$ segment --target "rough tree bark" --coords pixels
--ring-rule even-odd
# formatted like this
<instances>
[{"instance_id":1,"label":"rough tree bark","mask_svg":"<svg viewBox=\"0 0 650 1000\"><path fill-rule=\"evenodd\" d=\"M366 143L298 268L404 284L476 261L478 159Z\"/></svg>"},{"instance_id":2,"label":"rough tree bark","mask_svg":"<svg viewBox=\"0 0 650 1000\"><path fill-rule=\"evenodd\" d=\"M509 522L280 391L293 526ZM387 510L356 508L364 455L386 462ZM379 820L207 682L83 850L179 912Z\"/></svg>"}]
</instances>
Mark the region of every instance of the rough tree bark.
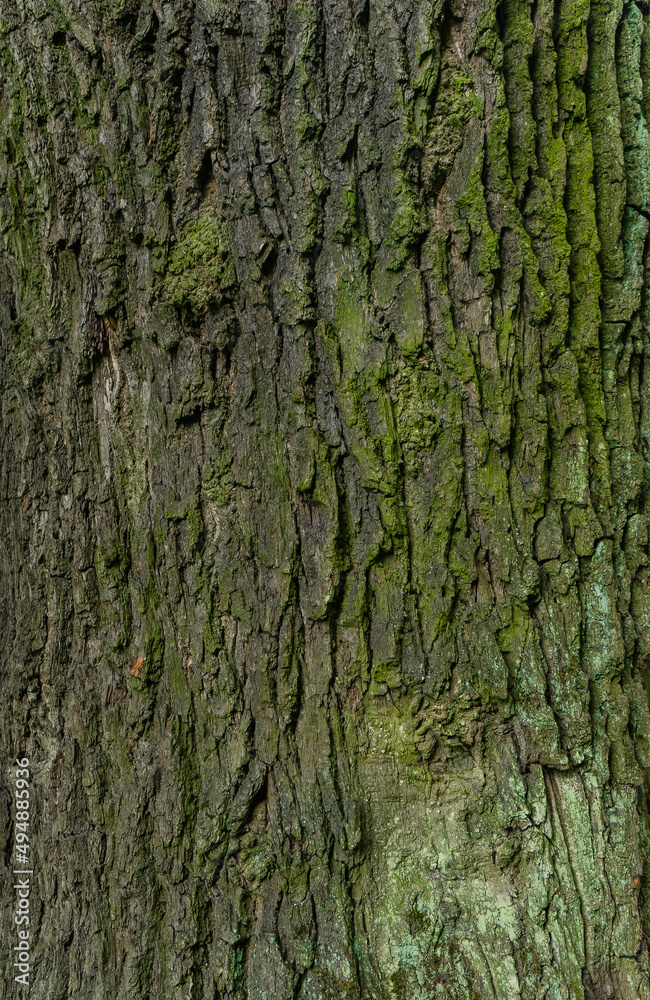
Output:
<instances>
[{"instance_id":1,"label":"rough tree bark","mask_svg":"<svg viewBox=\"0 0 650 1000\"><path fill-rule=\"evenodd\" d=\"M647 929L650 922L648 485L650 481L650 320L648 290L650 50L646 3L611 0L216 0L0 0L1 636L0 739L3 781L0 818L2 996L14 996L11 762L26 753L33 766L33 998L207 998L211 1000L650 999Z\"/></svg>"}]
</instances>

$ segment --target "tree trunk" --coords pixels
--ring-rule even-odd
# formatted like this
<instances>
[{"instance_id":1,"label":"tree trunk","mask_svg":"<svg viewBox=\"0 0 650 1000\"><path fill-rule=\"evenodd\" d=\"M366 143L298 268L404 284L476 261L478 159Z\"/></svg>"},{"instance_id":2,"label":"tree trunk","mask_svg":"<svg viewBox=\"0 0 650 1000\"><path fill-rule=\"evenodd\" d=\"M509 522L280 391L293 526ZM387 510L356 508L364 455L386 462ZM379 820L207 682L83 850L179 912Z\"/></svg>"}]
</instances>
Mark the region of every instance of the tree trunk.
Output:
<instances>
[{"instance_id":1,"label":"tree trunk","mask_svg":"<svg viewBox=\"0 0 650 1000\"><path fill-rule=\"evenodd\" d=\"M206 1000L648 1000L650 900L650 608L647 505L650 482L650 300L648 294L650 51L646 4L613 0L144 0L0 0L1 627L1 996L26 995L14 981L14 773L16 757L31 760L31 998Z\"/></svg>"}]
</instances>

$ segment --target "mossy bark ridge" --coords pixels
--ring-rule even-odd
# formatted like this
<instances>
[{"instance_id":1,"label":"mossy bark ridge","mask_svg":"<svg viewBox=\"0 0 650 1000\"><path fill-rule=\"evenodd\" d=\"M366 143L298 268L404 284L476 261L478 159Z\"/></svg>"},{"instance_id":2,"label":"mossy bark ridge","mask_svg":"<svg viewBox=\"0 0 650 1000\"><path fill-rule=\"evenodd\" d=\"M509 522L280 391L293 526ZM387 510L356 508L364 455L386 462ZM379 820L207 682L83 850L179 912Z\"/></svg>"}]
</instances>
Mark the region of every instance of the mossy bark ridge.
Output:
<instances>
[{"instance_id":1,"label":"mossy bark ridge","mask_svg":"<svg viewBox=\"0 0 650 1000\"><path fill-rule=\"evenodd\" d=\"M11 762L26 754L33 770L33 1000L190 997L194 1000L649 1000L650 798L648 491L650 480L650 301L648 295L650 34L646 4L613 0L195 0L0 0L1 657L0 962L6 996L13 995Z\"/></svg>"}]
</instances>

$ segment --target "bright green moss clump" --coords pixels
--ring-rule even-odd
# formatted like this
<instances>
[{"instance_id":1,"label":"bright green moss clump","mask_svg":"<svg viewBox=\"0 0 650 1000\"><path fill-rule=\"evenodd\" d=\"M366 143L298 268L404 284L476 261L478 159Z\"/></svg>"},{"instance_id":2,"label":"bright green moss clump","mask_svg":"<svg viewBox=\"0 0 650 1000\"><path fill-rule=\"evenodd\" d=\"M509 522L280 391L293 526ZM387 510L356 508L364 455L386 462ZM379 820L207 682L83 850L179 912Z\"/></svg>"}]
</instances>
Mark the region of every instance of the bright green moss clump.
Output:
<instances>
[{"instance_id":1,"label":"bright green moss clump","mask_svg":"<svg viewBox=\"0 0 650 1000\"><path fill-rule=\"evenodd\" d=\"M224 229L217 220L209 216L204 216L186 227L171 252L165 282L165 291L168 299L183 310L189 318L198 319L210 308L218 307L223 300L225 291L232 287L235 279L234 268L225 240Z\"/></svg>"}]
</instances>

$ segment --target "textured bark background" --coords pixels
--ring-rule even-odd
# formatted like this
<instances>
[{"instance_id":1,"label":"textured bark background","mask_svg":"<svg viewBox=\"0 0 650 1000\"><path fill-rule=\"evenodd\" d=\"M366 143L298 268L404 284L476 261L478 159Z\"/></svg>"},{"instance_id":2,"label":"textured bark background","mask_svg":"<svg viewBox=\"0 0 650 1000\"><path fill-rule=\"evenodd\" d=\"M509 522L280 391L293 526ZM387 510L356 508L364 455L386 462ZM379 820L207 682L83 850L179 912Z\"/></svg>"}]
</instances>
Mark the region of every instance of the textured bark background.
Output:
<instances>
[{"instance_id":1,"label":"textured bark background","mask_svg":"<svg viewBox=\"0 0 650 1000\"><path fill-rule=\"evenodd\" d=\"M33 999L149 997L200 1000L553 1000L649 998L650 802L648 519L650 400L648 265L650 60L647 4L614 0L144 0L0 0L1 622L0 964L3 996L14 996L11 763L24 753L33 761Z\"/></svg>"}]
</instances>

